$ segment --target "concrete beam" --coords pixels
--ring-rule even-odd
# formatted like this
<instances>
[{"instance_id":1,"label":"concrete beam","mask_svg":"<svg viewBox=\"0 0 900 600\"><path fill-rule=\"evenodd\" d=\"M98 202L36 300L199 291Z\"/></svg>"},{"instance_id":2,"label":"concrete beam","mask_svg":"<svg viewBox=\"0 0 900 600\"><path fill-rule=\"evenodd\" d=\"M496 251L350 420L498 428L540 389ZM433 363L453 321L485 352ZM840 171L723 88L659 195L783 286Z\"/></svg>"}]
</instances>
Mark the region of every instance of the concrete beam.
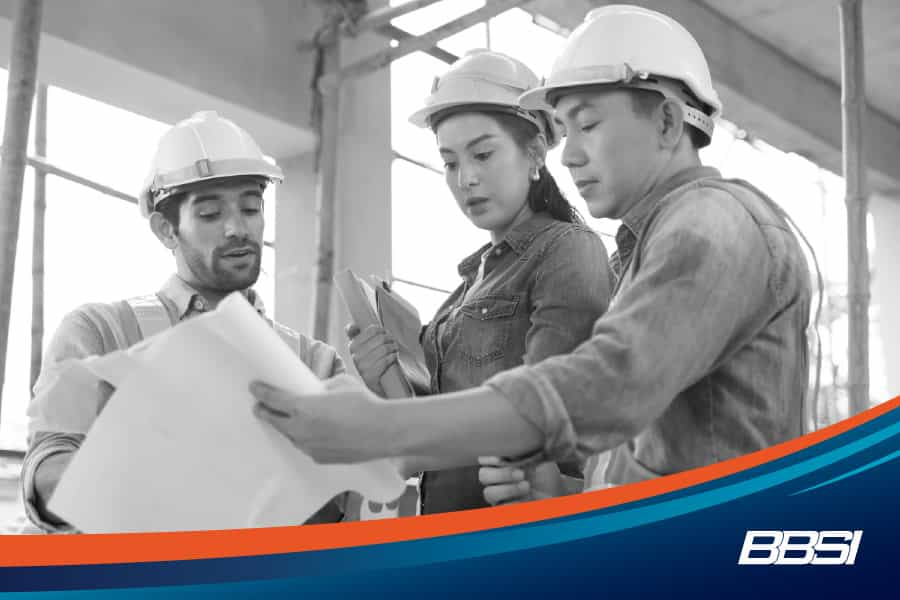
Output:
<instances>
[{"instance_id":1,"label":"concrete beam","mask_svg":"<svg viewBox=\"0 0 900 600\"><path fill-rule=\"evenodd\" d=\"M706 54L715 84L725 106L724 117L782 150L800 153L833 172L841 173L841 92L839 84L819 76L765 41L752 35L735 23L696 0L631 0L636 4L667 14L681 23L694 35ZM900 123L869 106L867 110L866 159L869 166L869 184L873 190L889 193L900 191ZM590 9L612 3L599 0L535 0L524 7L530 12L541 15L570 30L578 26ZM837 14L835 10L835 35L837 35Z\"/></svg>"},{"instance_id":2,"label":"concrete beam","mask_svg":"<svg viewBox=\"0 0 900 600\"><path fill-rule=\"evenodd\" d=\"M268 154L281 156L297 154L313 149L317 139L307 127L310 99L308 88L313 58L312 53L298 53L296 42L310 36L321 21L321 15L306 4L288 0L198 0L190 2L157 2L142 0L47 0L45 7L38 79L164 122L174 122L199 109L215 109L251 131ZM0 3L0 67L8 64L11 3Z\"/></svg>"}]
</instances>

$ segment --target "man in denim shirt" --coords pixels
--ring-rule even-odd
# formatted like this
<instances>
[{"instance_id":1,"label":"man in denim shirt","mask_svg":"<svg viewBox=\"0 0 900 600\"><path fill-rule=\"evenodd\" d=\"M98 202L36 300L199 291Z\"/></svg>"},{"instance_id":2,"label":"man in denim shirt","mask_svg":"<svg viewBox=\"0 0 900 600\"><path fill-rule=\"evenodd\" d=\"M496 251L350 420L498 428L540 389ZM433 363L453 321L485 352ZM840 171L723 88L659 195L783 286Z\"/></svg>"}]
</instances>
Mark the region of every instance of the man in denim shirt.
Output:
<instances>
[{"instance_id":1,"label":"man in denim shirt","mask_svg":"<svg viewBox=\"0 0 900 600\"><path fill-rule=\"evenodd\" d=\"M701 167L698 149L709 142L721 104L711 84L705 57L691 34L667 16L637 7L617 5L596 9L569 38L545 85L519 99L525 108L550 105L568 134L562 157L594 217L622 219L612 263L620 278L608 312L595 322L591 338L572 352L498 374L476 389L400 402L382 403L343 377L330 382L331 394L302 398L261 386L256 391L259 402L288 415L267 419L316 459L339 461L410 455L440 457L447 465L485 455L516 457L536 455L548 460L584 459L612 449L602 480L618 485L707 465L788 440L802 433L802 410L808 375L806 330L811 296L809 272L798 243L780 209L748 183L723 179L714 169ZM494 501L512 497L528 488L521 472L510 468ZM310 427L300 415L315 414L316 428Z\"/></svg>"}]
</instances>

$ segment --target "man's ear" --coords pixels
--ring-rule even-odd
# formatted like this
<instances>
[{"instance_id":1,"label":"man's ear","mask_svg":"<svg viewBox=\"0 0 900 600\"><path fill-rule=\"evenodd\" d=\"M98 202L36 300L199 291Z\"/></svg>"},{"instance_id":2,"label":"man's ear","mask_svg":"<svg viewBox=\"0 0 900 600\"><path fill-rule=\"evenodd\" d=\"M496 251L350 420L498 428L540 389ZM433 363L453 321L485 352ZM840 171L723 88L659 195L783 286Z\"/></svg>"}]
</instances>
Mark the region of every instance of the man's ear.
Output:
<instances>
[{"instance_id":1,"label":"man's ear","mask_svg":"<svg viewBox=\"0 0 900 600\"><path fill-rule=\"evenodd\" d=\"M660 145L664 148L676 148L684 133L684 113L681 103L667 97L656 109L656 116L657 128L660 138Z\"/></svg>"},{"instance_id":2,"label":"man's ear","mask_svg":"<svg viewBox=\"0 0 900 600\"><path fill-rule=\"evenodd\" d=\"M178 243L174 226L159 212L153 212L149 217L150 227L154 234L167 249L174 250L178 245Z\"/></svg>"}]
</instances>

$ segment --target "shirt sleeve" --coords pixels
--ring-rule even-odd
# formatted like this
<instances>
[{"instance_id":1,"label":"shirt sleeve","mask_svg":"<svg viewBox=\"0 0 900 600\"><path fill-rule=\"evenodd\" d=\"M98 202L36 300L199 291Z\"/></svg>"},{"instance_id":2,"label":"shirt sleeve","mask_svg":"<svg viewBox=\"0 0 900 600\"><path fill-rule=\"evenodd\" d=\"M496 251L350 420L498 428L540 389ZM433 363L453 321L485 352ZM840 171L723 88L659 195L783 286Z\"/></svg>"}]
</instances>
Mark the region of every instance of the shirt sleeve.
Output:
<instances>
[{"instance_id":1,"label":"shirt sleeve","mask_svg":"<svg viewBox=\"0 0 900 600\"><path fill-rule=\"evenodd\" d=\"M581 459L631 439L660 415L680 392L696 382L727 357L726 352L759 332L775 308L769 278L773 268L768 246L752 216L726 192L700 187L674 200L649 228L633 281L622 289L605 316L596 322L591 338L569 355L553 357L535 365L520 367L497 375L486 384L506 397L523 417L545 433L544 454L556 461L576 455Z\"/></svg>"},{"instance_id":2,"label":"shirt sleeve","mask_svg":"<svg viewBox=\"0 0 900 600\"><path fill-rule=\"evenodd\" d=\"M569 352L590 337L593 324L608 308L613 280L609 267L606 249L599 236L589 228L573 227L551 242L541 258L532 291L531 325L526 334L524 362L528 366L549 357ZM576 459L559 463L559 467L564 473L580 475L580 466Z\"/></svg>"},{"instance_id":3,"label":"shirt sleeve","mask_svg":"<svg viewBox=\"0 0 900 600\"><path fill-rule=\"evenodd\" d=\"M328 344L299 334L300 358L319 379L327 379L346 372L346 366L336 350Z\"/></svg>"},{"instance_id":4,"label":"shirt sleeve","mask_svg":"<svg viewBox=\"0 0 900 600\"><path fill-rule=\"evenodd\" d=\"M49 343L43 359L42 369L34 388L35 393L28 410L29 424L28 448L23 463L21 475L22 493L26 512L30 520L42 530L50 532L65 532L73 530L66 524L50 520L41 510L34 483L36 475L45 459L58 453L75 453L84 439L83 433L72 430L82 429L96 417L97 412L111 393L111 388L96 381L96 387L80 389L77 398L64 398L62 394L55 394L56 401L62 401L65 405L55 405L48 396L55 391L53 387L61 373L72 360L104 353L103 336L80 308L66 315ZM90 398L81 398L81 392L89 394ZM64 426L66 421L71 422L71 427Z\"/></svg>"},{"instance_id":5,"label":"shirt sleeve","mask_svg":"<svg viewBox=\"0 0 900 600\"><path fill-rule=\"evenodd\" d=\"M531 325L526 334L524 364L533 364L552 356L571 351L590 336L593 324L608 308L611 292L611 284L606 249L596 233L586 228L571 228L551 242L540 260L531 294L532 304L530 319Z\"/></svg>"}]
</instances>

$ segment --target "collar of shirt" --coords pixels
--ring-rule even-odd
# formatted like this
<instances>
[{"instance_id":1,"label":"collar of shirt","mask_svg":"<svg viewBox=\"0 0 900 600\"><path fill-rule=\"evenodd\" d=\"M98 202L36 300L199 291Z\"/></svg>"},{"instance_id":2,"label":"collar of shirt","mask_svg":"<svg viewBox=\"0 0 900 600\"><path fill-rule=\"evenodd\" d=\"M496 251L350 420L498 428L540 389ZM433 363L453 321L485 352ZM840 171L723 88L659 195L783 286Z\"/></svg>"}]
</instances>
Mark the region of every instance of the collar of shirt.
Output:
<instances>
[{"instance_id":1,"label":"collar of shirt","mask_svg":"<svg viewBox=\"0 0 900 600\"><path fill-rule=\"evenodd\" d=\"M177 275L172 275L160 290L160 294L173 304L179 320L184 319L189 313L198 312L205 312L209 310L209 306L206 300L192 287L185 282ZM241 292L253 306L259 314L264 315L265 309L262 301L252 288Z\"/></svg>"},{"instance_id":2,"label":"collar of shirt","mask_svg":"<svg viewBox=\"0 0 900 600\"><path fill-rule=\"evenodd\" d=\"M712 177L720 177L719 171L715 168L701 165L684 169L678 172L660 184L634 206L622 219L622 223L635 236L639 235L647 218L664 197L677 188L698 179Z\"/></svg>"},{"instance_id":3,"label":"collar of shirt","mask_svg":"<svg viewBox=\"0 0 900 600\"><path fill-rule=\"evenodd\" d=\"M609 265L616 277L620 278L622 274L622 268L629 260L641 230L648 217L663 198L678 187L695 180L708 177L720 177L719 171L713 167L697 166L688 168L678 172L653 190L641 200L624 216L615 236L617 250L610 256Z\"/></svg>"},{"instance_id":4,"label":"collar of shirt","mask_svg":"<svg viewBox=\"0 0 900 600\"><path fill-rule=\"evenodd\" d=\"M499 258L509 249L520 255L524 253L538 235L554 223L554 219L548 214L544 212L538 212L506 234L502 240L496 244L486 244L462 260L458 266L458 273L464 278L474 275L483 263L493 255Z\"/></svg>"}]
</instances>

